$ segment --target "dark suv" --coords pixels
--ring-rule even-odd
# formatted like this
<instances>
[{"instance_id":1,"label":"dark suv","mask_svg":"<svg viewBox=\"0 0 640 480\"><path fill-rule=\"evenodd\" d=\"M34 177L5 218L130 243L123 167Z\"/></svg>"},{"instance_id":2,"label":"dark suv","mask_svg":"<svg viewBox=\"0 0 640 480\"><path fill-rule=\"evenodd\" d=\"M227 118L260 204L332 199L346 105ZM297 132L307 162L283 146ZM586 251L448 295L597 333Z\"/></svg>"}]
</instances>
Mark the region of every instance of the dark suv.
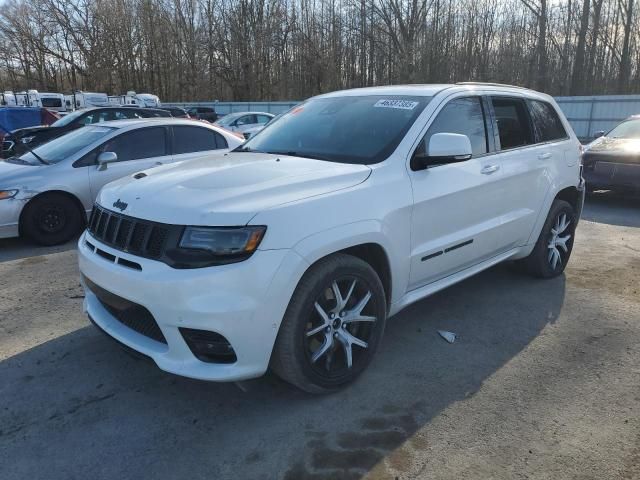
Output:
<instances>
[{"instance_id":1,"label":"dark suv","mask_svg":"<svg viewBox=\"0 0 640 480\"><path fill-rule=\"evenodd\" d=\"M205 120L213 123L219 118L214 108L208 107L196 106L198 107L190 107L187 111L191 118L195 118L199 120Z\"/></svg>"},{"instance_id":2,"label":"dark suv","mask_svg":"<svg viewBox=\"0 0 640 480\"><path fill-rule=\"evenodd\" d=\"M16 129L6 136L2 145L1 158L7 158L20 155L33 148L60 136L70 131L84 126L112 120L158 117L170 117L171 113L160 109L123 106L121 107L102 107L77 110L57 120L49 126L39 126Z\"/></svg>"}]
</instances>

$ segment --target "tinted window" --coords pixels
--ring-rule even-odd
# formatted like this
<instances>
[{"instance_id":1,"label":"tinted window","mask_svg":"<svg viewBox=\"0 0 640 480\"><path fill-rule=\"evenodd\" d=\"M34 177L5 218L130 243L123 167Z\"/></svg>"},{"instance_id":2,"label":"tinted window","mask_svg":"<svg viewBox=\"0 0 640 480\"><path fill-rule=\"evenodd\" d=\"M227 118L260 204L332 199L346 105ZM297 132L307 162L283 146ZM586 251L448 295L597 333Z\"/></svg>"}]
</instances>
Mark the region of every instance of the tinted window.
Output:
<instances>
[{"instance_id":1,"label":"tinted window","mask_svg":"<svg viewBox=\"0 0 640 480\"><path fill-rule=\"evenodd\" d=\"M264 124L268 123L271 119L273 117L271 117L264 115L257 115L257 123L260 124Z\"/></svg>"},{"instance_id":2,"label":"tinted window","mask_svg":"<svg viewBox=\"0 0 640 480\"><path fill-rule=\"evenodd\" d=\"M528 116L524 102L520 99L500 98L493 98L492 102L495 114L500 143L500 148L503 150L514 148L534 143Z\"/></svg>"},{"instance_id":3,"label":"tinted window","mask_svg":"<svg viewBox=\"0 0 640 480\"><path fill-rule=\"evenodd\" d=\"M174 135L173 146L173 154L179 154L212 150L223 148L227 148L227 144L225 139L215 131L204 128L187 126L173 126Z\"/></svg>"},{"instance_id":4,"label":"tinted window","mask_svg":"<svg viewBox=\"0 0 640 480\"><path fill-rule=\"evenodd\" d=\"M255 115L244 115L239 118L236 122L237 126L241 126L246 125L258 123L257 122Z\"/></svg>"},{"instance_id":5,"label":"tinted window","mask_svg":"<svg viewBox=\"0 0 640 480\"><path fill-rule=\"evenodd\" d=\"M62 103L61 99L57 98L40 98L43 107L48 108L58 108L62 107Z\"/></svg>"},{"instance_id":6,"label":"tinted window","mask_svg":"<svg viewBox=\"0 0 640 480\"><path fill-rule=\"evenodd\" d=\"M315 158L344 163L369 164L380 162L387 158L395 149L431 98L422 96L373 95L369 96L349 96L314 98L290 110L258 135L252 138L236 151L255 151Z\"/></svg>"},{"instance_id":7,"label":"tinted window","mask_svg":"<svg viewBox=\"0 0 640 480\"><path fill-rule=\"evenodd\" d=\"M550 104L540 101L530 101L529 106L534 127L536 134L536 138L538 142L545 142L567 138L568 136L556 111Z\"/></svg>"},{"instance_id":8,"label":"tinted window","mask_svg":"<svg viewBox=\"0 0 640 480\"><path fill-rule=\"evenodd\" d=\"M198 107L197 110L200 113L210 113L214 111L212 108L206 107Z\"/></svg>"},{"instance_id":9,"label":"tinted window","mask_svg":"<svg viewBox=\"0 0 640 480\"><path fill-rule=\"evenodd\" d=\"M471 143L473 156L484 154L488 152L487 143L486 128L480 97L467 97L452 100L439 112L436 118L428 130L419 147L428 153L428 147L429 141L432 135L438 133L450 133L463 134L467 136Z\"/></svg>"},{"instance_id":10,"label":"tinted window","mask_svg":"<svg viewBox=\"0 0 640 480\"><path fill-rule=\"evenodd\" d=\"M85 127L78 129L54 139L34 149L34 152L42 158L51 163L56 163L76 153L95 142L112 131L112 128L93 126L91 127ZM36 158L29 152L19 157L26 160L34 159Z\"/></svg>"},{"instance_id":11,"label":"tinted window","mask_svg":"<svg viewBox=\"0 0 640 480\"><path fill-rule=\"evenodd\" d=\"M82 119L81 119L80 123L86 125L94 124L117 119L116 115L116 111L112 110L97 110L99 111L94 111Z\"/></svg>"},{"instance_id":12,"label":"tinted window","mask_svg":"<svg viewBox=\"0 0 640 480\"><path fill-rule=\"evenodd\" d=\"M165 129L162 127L154 127L140 129L124 133L106 142L101 148L101 152L115 152L118 157L118 161L125 161L156 157L166 155L166 144Z\"/></svg>"}]
</instances>

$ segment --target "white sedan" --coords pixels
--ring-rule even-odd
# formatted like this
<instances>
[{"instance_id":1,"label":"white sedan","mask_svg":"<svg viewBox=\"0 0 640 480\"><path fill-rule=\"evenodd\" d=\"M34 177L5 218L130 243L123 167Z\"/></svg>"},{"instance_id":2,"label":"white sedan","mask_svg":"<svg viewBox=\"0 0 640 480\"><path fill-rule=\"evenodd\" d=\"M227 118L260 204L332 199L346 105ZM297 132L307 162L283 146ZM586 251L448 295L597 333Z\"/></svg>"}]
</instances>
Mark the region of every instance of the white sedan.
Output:
<instances>
[{"instance_id":1,"label":"white sedan","mask_svg":"<svg viewBox=\"0 0 640 480\"><path fill-rule=\"evenodd\" d=\"M259 130L265 126L275 117L273 114L264 112L237 112L226 115L215 122L214 125L219 126L231 131L238 132L243 134L249 130L255 131L256 127Z\"/></svg>"},{"instance_id":2,"label":"white sedan","mask_svg":"<svg viewBox=\"0 0 640 480\"><path fill-rule=\"evenodd\" d=\"M244 140L242 136L208 124L181 119L156 118L107 122L84 127L57 138L36 148L31 152L0 162L0 238L23 235L42 245L60 244L69 240L83 228L96 196L101 187L112 181L154 166L202 157L213 153L226 152L240 145Z\"/></svg>"}]
</instances>

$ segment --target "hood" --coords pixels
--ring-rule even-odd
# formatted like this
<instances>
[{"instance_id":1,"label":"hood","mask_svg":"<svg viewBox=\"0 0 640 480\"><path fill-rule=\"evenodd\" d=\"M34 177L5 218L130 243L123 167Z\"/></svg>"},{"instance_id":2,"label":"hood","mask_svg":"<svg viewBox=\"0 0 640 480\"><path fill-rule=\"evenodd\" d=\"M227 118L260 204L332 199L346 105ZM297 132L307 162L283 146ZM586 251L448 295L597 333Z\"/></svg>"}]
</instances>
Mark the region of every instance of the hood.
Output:
<instances>
[{"instance_id":1,"label":"hood","mask_svg":"<svg viewBox=\"0 0 640 480\"><path fill-rule=\"evenodd\" d=\"M172 224L224 226L245 225L259 212L276 206L351 187L363 182L370 176L371 169L367 166L335 163L298 157L253 153L231 153L213 155L148 170L142 175L131 176L109 184L101 190L97 201L104 207L134 217ZM121 206L127 204L123 210L115 209L114 202Z\"/></svg>"},{"instance_id":2,"label":"hood","mask_svg":"<svg viewBox=\"0 0 640 480\"><path fill-rule=\"evenodd\" d=\"M593 154L602 155L629 156L640 156L640 139L615 138L609 137L602 137L589 144L585 155Z\"/></svg>"},{"instance_id":3,"label":"hood","mask_svg":"<svg viewBox=\"0 0 640 480\"><path fill-rule=\"evenodd\" d=\"M11 134L14 138L20 138L34 134L39 133L45 130L49 130L51 128L47 126L35 126L33 127L28 127L17 129L12 131Z\"/></svg>"}]
</instances>

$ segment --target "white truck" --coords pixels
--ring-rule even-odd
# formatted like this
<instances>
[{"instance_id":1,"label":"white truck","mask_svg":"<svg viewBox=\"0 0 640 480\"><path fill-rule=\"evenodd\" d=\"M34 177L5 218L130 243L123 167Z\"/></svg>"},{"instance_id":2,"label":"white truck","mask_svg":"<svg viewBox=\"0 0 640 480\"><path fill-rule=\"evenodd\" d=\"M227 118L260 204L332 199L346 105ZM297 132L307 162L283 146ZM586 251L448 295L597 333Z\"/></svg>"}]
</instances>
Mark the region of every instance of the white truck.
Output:
<instances>
[{"instance_id":1,"label":"white truck","mask_svg":"<svg viewBox=\"0 0 640 480\"><path fill-rule=\"evenodd\" d=\"M110 105L136 105L142 107L156 108L161 106L159 96L147 93L137 93L134 91L128 91L125 95L109 96L108 99Z\"/></svg>"}]
</instances>

